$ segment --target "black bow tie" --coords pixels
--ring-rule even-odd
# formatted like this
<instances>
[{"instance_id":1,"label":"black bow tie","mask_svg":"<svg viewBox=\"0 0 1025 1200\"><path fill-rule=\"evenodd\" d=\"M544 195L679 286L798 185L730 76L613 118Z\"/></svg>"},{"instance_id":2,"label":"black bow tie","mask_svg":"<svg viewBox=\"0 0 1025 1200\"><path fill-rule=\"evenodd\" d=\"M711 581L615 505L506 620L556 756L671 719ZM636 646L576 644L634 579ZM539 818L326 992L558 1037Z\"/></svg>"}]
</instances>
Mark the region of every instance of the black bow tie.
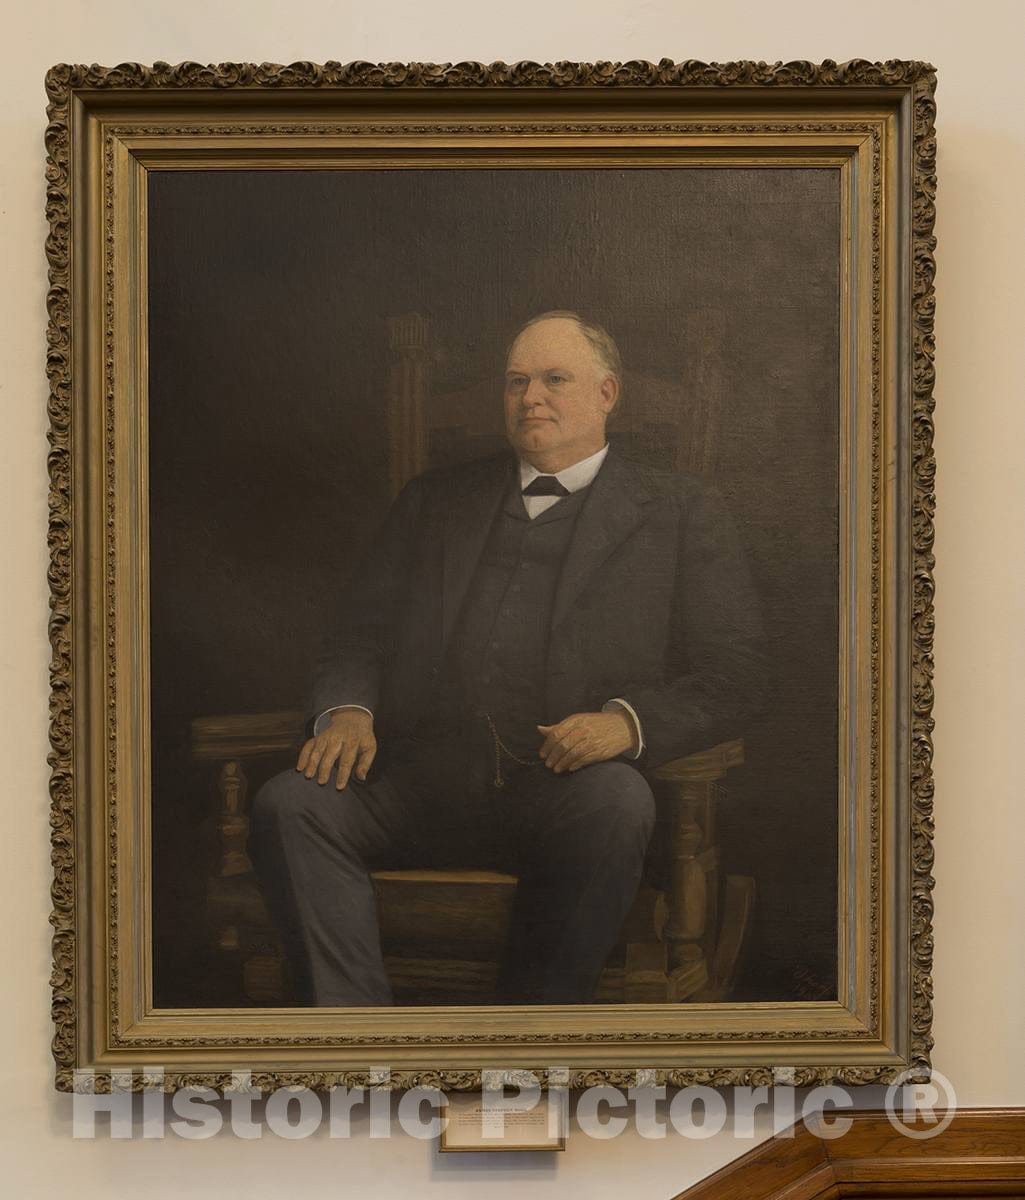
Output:
<instances>
[{"instance_id":1,"label":"black bow tie","mask_svg":"<svg viewBox=\"0 0 1025 1200\"><path fill-rule=\"evenodd\" d=\"M562 497L570 494L569 490L554 475L539 475L523 491L524 496L553 496Z\"/></svg>"}]
</instances>

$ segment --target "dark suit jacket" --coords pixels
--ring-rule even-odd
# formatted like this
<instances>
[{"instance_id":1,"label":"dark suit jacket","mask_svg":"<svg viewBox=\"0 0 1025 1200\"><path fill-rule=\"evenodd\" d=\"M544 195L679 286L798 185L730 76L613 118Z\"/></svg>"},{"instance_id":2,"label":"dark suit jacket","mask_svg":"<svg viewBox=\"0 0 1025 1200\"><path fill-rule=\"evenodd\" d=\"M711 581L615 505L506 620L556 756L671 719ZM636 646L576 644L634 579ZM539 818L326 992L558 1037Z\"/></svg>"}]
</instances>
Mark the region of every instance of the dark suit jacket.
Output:
<instances>
[{"instance_id":1,"label":"dark suit jacket","mask_svg":"<svg viewBox=\"0 0 1025 1200\"><path fill-rule=\"evenodd\" d=\"M624 458L613 443L580 511L558 586L549 643L546 710L537 721L550 724L578 711L596 711L613 696L628 700L640 718L646 749L638 765L645 769L744 733L745 723L764 700L766 675L759 608L735 528L720 498L696 477L642 467ZM511 452L456 467L429 471L409 483L396 500L382 530L347 591L338 632L328 640L318 666L313 704L315 714L340 703L361 704L374 712L378 740L411 732L429 700L454 626L494 518L518 465Z\"/></svg>"}]
</instances>

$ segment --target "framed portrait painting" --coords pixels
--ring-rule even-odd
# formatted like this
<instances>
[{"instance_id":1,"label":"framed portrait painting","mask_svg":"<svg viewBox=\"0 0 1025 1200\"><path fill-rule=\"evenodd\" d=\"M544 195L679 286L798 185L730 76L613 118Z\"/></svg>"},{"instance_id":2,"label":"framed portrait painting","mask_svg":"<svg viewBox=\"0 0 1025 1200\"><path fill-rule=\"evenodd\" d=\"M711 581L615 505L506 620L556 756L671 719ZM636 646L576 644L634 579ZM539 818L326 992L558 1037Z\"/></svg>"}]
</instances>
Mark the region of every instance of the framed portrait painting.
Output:
<instances>
[{"instance_id":1,"label":"framed portrait painting","mask_svg":"<svg viewBox=\"0 0 1025 1200\"><path fill-rule=\"evenodd\" d=\"M918 63L663 63L55 66L48 75L48 152L55 1051L58 1088L72 1088L76 1070L163 1069L171 1085L223 1085L235 1070L314 1087L367 1079L384 1064L398 1082L478 1087L483 1070L568 1070L578 1080L642 1071L668 1082L874 1082L928 1069L931 1013L931 751L934 69Z\"/></svg>"}]
</instances>

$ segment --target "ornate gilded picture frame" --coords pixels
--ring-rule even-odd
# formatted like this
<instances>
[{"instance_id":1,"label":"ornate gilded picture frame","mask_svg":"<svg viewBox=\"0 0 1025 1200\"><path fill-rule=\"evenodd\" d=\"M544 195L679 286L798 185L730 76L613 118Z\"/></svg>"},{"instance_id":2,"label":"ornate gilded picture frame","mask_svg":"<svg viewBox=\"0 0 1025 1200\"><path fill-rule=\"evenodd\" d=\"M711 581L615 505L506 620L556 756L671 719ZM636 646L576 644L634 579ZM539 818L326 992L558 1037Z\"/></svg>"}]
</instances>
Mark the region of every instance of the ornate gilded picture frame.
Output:
<instances>
[{"instance_id":1,"label":"ornate gilded picture frame","mask_svg":"<svg viewBox=\"0 0 1025 1200\"><path fill-rule=\"evenodd\" d=\"M920 62L662 63L58 65L48 73L47 153L54 1052L57 1088L109 1087L114 1072L163 1071L164 1086L224 1086L245 1070L263 1085L375 1082L477 1088L483 1071L568 1071L571 1084L646 1078L673 1084L868 1083L928 1072L931 1043L934 68ZM482 806L455 796L450 742L415 839L399 854L364 855L350 895L338 830L294 850L313 825L359 810L382 823L423 750L468 729L467 768L520 856L513 864L454 851ZM307 704L315 639L344 611L323 694ZM372 899L369 959L350 954L359 897ZM435 658L428 629L435 560L447 648ZM573 787L585 817L556 828ZM500 941L519 937L519 957L500 969ZM533 565L534 590L510 582L515 568Z\"/></svg>"}]
</instances>

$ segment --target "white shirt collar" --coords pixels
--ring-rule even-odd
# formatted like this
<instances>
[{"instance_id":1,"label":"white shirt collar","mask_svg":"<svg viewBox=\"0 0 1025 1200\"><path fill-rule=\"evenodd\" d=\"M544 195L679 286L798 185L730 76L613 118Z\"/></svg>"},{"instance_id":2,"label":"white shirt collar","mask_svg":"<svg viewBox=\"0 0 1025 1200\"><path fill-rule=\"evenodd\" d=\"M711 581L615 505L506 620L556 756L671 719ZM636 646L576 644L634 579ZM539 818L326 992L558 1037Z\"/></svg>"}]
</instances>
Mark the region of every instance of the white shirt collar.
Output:
<instances>
[{"instance_id":1,"label":"white shirt collar","mask_svg":"<svg viewBox=\"0 0 1025 1200\"><path fill-rule=\"evenodd\" d=\"M594 454L558 472L555 477L570 493L580 490L590 484L597 474L609 450L607 443L603 448ZM520 470L521 490L526 487L536 478L545 473L538 470L524 459L520 459Z\"/></svg>"}]
</instances>

